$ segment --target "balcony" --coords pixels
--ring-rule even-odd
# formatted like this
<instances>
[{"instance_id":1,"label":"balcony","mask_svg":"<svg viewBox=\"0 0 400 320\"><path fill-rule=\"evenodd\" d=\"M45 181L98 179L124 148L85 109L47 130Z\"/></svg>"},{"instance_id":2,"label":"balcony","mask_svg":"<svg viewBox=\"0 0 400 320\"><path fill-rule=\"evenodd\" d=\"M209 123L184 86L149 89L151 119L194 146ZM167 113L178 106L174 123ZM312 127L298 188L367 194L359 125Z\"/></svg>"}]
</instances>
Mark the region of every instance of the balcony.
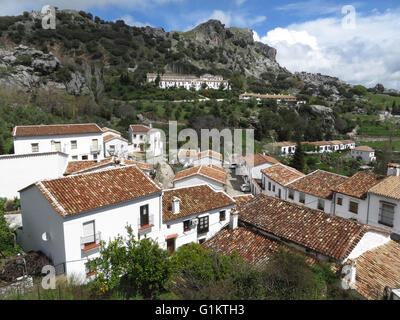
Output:
<instances>
[{"instance_id":1,"label":"balcony","mask_svg":"<svg viewBox=\"0 0 400 320\"><path fill-rule=\"evenodd\" d=\"M81 241L80 239L82 253L88 253L99 248L100 246L101 237L101 233L99 232L93 235L85 236L81 237Z\"/></svg>"},{"instance_id":2,"label":"balcony","mask_svg":"<svg viewBox=\"0 0 400 320\"><path fill-rule=\"evenodd\" d=\"M100 154L102 149L101 146L91 146L90 149L90 153L93 154Z\"/></svg>"},{"instance_id":3,"label":"balcony","mask_svg":"<svg viewBox=\"0 0 400 320\"><path fill-rule=\"evenodd\" d=\"M149 215L147 221L142 221L142 220L139 215L138 220L138 222L137 223L140 235L141 234L146 234L152 231L152 229L154 226L154 215Z\"/></svg>"}]
</instances>

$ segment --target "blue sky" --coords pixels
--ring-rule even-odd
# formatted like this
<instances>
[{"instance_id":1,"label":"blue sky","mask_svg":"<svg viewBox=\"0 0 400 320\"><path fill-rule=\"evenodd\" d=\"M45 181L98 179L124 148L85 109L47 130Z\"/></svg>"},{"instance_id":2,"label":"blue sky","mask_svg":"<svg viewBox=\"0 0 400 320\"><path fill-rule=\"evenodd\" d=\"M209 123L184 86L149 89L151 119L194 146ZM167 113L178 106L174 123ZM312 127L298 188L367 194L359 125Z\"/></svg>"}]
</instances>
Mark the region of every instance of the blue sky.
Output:
<instances>
[{"instance_id":1,"label":"blue sky","mask_svg":"<svg viewBox=\"0 0 400 320\"><path fill-rule=\"evenodd\" d=\"M20 13L25 10L40 10L42 6L48 4L57 6L61 9L67 8L87 11L106 20L124 19L127 24L140 26L147 25L162 27L167 31L176 30L185 31L211 18L218 19L228 26L249 27L255 31L255 39L278 49L277 61L292 72L299 71L319 72L339 77L351 83L372 86L379 82L388 87L400 89L400 25L400 2L396 0L363 0L347 1L325 0L304 0L300 1L288 0L224 0L220 1L210 0L44 0L24 0L12 1L0 0L3 15ZM344 16L350 12L341 13L344 5L350 5L356 10L352 27L343 25Z\"/></svg>"}]
</instances>

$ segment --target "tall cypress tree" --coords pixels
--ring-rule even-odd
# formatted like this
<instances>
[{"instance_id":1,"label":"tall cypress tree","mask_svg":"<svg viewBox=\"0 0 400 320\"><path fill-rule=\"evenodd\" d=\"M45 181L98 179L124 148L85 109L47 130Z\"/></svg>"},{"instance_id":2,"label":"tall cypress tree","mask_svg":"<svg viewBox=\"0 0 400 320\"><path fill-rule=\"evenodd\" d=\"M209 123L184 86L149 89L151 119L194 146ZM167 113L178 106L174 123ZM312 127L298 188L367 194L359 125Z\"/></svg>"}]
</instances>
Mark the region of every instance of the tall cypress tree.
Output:
<instances>
[{"instance_id":1,"label":"tall cypress tree","mask_svg":"<svg viewBox=\"0 0 400 320\"><path fill-rule=\"evenodd\" d=\"M300 140L297 140L297 145L295 153L291 162L291 166L296 169L300 171L303 171L305 166L304 152Z\"/></svg>"}]
</instances>

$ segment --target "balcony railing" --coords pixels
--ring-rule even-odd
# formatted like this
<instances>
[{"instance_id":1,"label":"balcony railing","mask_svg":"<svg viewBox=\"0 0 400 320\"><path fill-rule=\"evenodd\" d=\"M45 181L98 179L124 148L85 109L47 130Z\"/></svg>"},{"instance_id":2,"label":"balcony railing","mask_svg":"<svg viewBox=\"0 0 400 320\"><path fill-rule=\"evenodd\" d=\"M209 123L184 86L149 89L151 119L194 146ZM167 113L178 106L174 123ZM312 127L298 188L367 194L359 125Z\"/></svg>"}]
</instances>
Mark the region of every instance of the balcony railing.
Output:
<instances>
[{"instance_id":1,"label":"balcony railing","mask_svg":"<svg viewBox=\"0 0 400 320\"><path fill-rule=\"evenodd\" d=\"M389 210L381 208L380 207L379 214L379 223L386 226L391 227L393 227L394 215L394 210Z\"/></svg>"},{"instance_id":2,"label":"balcony railing","mask_svg":"<svg viewBox=\"0 0 400 320\"><path fill-rule=\"evenodd\" d=\"M100 145L98 146L91 146L90 149L91 154L100 154L102 149Z\"/></svg>"},{"instance_id":3,"label":"balcony railing","mask_svg":"<svg viewBox=\"0 0 400 320\"><path fill-rule=\"evenodd\" d=\"M137 225L138 223L139 232L147 232L151 231L151 229L154 225L154 215L149 215L148 222L146 221L142 221L139 215L138 220Z\"/></svg>"},{"instance_id":4,"label":"balcony railing","mask_svg":"<svg viewBox=\"0 0 400 320\"><path fill-rule=\"evenodd\" d=\"M100 246L101 237L101 233L99 232L95 233L97 234L85 236L81 237L81 242L80 240L81 246L81 250L86 252L87 251L91 250Z\"/></svg>"}]
</instances>

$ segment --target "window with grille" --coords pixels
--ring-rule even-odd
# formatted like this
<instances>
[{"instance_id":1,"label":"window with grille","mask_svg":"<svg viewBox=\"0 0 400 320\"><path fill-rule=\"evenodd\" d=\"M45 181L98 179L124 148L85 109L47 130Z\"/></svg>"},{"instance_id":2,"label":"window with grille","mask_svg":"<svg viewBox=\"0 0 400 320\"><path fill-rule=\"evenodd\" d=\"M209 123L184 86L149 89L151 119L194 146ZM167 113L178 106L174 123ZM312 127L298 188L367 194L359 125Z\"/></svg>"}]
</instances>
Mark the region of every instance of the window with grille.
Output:
<instances>
[{"instance_id":1,"label":"window with grille","mask_svg":"<svg viewBox=\"0 0 400 320\"><path fill-rule=\"evenodd\" d=\"M225 221L226 219L226 211L220 211L220 221Z\"/></svg>"},{"instance_id":2,"label":"window with grille","mask_svg":"<svg viewBox=\"0 0 400 320\"><path fill-rule=\"evenodd\" d=\"M32 152L39 152L39 144L38 143L34 143L30 145L32 146Z\"/></svg>"},{"instance_id":3,"label":"window with grille","mask_svg":"<svg viewBox=\"0 0 400 320\"><path fill-rule=\"evenodd\" d=\"M209 231L209 217L207 216L205 217L199 218L198 229L198 233L205 233Z\"/></svg>"},{"instance_id":4,"label":"window with grille","mask_svg":"<svg viewBox=\"0 0 400 320\"><path fill-rule=\"evenodd\" d=\"M77 149L77 142L78 141L74 140L72 141L71 142L71 148L72 150Z\"/></svg>"},{"instance_id":5,"label":"window with grille","mask_svg":"<svg viewBox=\"0 0 400 320\"><path fill-rule=\"evenodd\" d=\"M342 205L343 203L343 198L339 197L337 199L337 203L338 205Z\"/></svg>"},{"instance_id":6,"label":"window with grille","mask_svg":"<svg viewBox=\"0 0 400 320\"><path fill-rule=\"evenodd\" d=\"M349 207L349 211L356 214L358 213L358 203L351 201L350 200Z\"/></svg>"},{"instance_id":7,"label":"window with grille","mask_svg":"<svg viewBox=\"0 0 400 320\"><path fill-rule=\"evenodd\" d=\"M395 205L393 204L386 203L382 202L381 204L380 211L379 219L379 223L390 227L393 227L394 217L395 209Z\"/></svg>"}]
</instances>

